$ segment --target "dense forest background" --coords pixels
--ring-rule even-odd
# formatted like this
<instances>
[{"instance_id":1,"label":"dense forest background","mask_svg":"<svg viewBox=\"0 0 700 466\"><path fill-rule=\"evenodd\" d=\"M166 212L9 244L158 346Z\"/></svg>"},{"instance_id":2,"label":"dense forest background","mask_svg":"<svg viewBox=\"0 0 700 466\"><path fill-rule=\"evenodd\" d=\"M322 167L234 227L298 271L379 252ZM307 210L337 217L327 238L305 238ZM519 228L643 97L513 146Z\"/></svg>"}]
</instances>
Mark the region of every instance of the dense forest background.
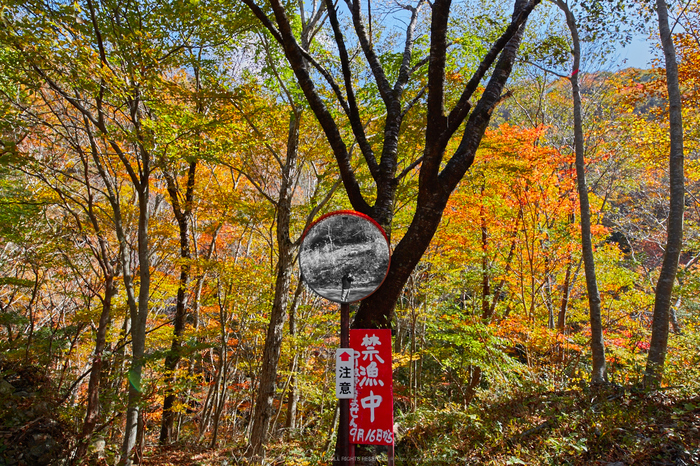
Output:
<instances>
[{"instance_id":1,"label":"dense forest background","mask_svg":"<svg viewBox=\"0 0 700 466\"><path fill-rule=\"evenodd\" d=\"M431 10L445 2L340 2L335 16L320 1L285 2L290 29L306 52L303 68L318 81L316 89L346 146L348 164L339 168L338 150L317 115L281 41L247 2L134 0L6 1L0 12L0 465L63 464L331 464L339 419L332 375L339 330L338 305L315 296L300 280L296 257L302 231L317 217L332 210L356 208L358 192L370 203L384 195L368 147L380 154L389 138L385 123L395 113L374 68L362 68L363 50L370 47L389 79L405 80L389 214L379 217L395 248L411 227L422 190L421 172L431 125ZM682 104L685 167L683 239L670 302L670 336L656 383L649 384L648 363L656 292L669 229L669 111L666 68L653 4L594 2L583 6L545 1L531 12L509 79L497 99L474 159L446 204L439 227L387 316L394 338L394 395L396 464L539 464L678 465L700 463L700 130L700 4L669 4ZM511 10L494 1L455 1L445 42L444 107L460 106L462 89L511 21ZM581 214L575 162L574 76L580 89L583 150L604 351L603 367L591 357L595 337L582 251ZM657 57L647 69L626 68L609 57L635 34L649 34ZM370 43L347 41L347 51L338 47L337 34L357 27L347 6L361 3ZM573 14L581 36L573 38L562 10ZM371 450L372 461L387 464L387 451ZM473 89L474 104L488 91L483 82ZM351 170L358 185L350 187L339 170ZM447 150L460 152L457 135L446 142ZM580 65L572 67L575 43L580 44ZM408 37L414 54L405 59Z\"/></svg>"}]
</instances>

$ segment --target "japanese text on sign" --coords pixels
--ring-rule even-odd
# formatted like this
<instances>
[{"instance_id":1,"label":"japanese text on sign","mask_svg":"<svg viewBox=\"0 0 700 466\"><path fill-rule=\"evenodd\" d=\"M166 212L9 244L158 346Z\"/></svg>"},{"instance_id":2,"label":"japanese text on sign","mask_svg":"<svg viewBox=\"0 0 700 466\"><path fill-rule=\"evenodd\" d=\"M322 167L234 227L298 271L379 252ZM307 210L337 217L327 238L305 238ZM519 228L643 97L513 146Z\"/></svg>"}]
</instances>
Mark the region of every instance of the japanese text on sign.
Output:
<instances>
[{"instance_id":1,"label":"japanese text on sign","mask_svg":"<svg viewBox=\"0 0 700 466\"><path fill-rule=\"evenodd\" d=\"M353 399L355 391L354 374L354 351L350 348L338 348L336 352L336 397L339 399Z\"/></svg>"}]
</instances>

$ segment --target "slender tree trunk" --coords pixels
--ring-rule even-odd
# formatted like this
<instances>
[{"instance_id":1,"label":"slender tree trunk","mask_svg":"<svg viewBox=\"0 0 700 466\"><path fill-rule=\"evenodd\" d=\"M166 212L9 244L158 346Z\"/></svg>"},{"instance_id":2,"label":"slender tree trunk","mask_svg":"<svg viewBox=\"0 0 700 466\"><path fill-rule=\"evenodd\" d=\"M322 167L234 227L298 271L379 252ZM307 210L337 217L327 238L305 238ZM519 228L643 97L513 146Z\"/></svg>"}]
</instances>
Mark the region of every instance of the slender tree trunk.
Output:
<instances>
[{"instance_id":1,"label":"slender tree trunk","mask_svg":"<svg viewBox=\"0 0 700 466\"><path fill-rule=\"evenodd\" d=\"M486 323L490 323L495 314L496 307L501 298L506 281L506 277L512 269L512 263L515 253L517 242L517 238L523 213L522 207L520 207L516 221L511 234L511 241L508 255L505 261L505 267L502 278L493 291L493 297L491 301L491 305L487 313L482 315L482 320Z\"/></svg>"},{"instance_id":2,"label":"slender tree trunk","mask_svg":"<svg viewBox=\"0 0 700 466\"><path fill-rule=\"evenodd\" d=\"M137 440L139 419L141 415L140 407L141 395L141 385L143 362L143 358L145 351L145 333L143 336L140 331L141 325L140 318L132 326L132 361L129 369L127 378L128 382L128 405L126 415L126 423L122 448L122 456L120 460L120 465L130 466L132 463L131 456Z\"/></svg>"},{"instance_id":3,"label":"slender tree trunk","mask_svg":"<svg viewBox=\"0 0 700 466\"><path fill-rule=\"evenodd\" d=\"M669 316L674 282L676 276L683 239L684 185L684 166L683 127L681 109L681 99L675 50L668 22L668 11L664 0L656 0L656 6L660 33L666 68L666 77L669 102L670 144L669 176L670 190L670 208L667 226L667 242L663 261L656 289L650 346L644 378L644 386L658 387L661 382L667 350L669 327Z\"/></svg>"},{"instance_id":4,"label":"slender tree trunk","mask_svg":"<svg viewBox=\"0 0 700 466\"><path fill-rule=\"evenodd\" d=\"M485 208L483 203L485 187L485 179L481 188L480 224L481 236L482 256L481 260L482 286L482 318L484 318L490 314L491 303L493 299L491 292L491 285L489 265L489 242L488 229L485 216Z\"/></svg>"},{"instance_id":5,"label":"slender tree trunk","mask_svg":"<svg viewBox=\"0 0 700 466\"><path fill-rule=\"evenodd\" d=\"M332 443L333 434L334 434L337 428L338 420L339 420L340 404L336 401L334 411L334 415L330 425L330 430L328 434L328 438L325 445L324 450L326 453L330 450Z\"/></svg>"},{"instance_id":6,"label":"slender tree trunk","mask_svg":"<svg viewBox=\"0 0 700 466\"><path fill-rule=\"evenodd\" d=\"M102 309L95 340L95 347L92 366L89 379L87 393L87 406L85 419L81 433L81 439L76 450L75 460L82 458L86 453L90 437L96 425L100 411L99 395L103 365L102 358L103 353L106 346L106 337L111 315L111 308L112 298L115 292L114 279L112 275L105 276L105 290L104 297L102 301Z\"/></svg>"},{"instance_id":7,"label":"slender tree trunk","mask_svg":"<svg viewBox=\"0 0 700 466\"><path fill-rule=\"evenodd\" d=\"M468 368L469 377L467 385L463 393L463 408L466 410L469 405L474 397L476 389L481 381L482 375L482 369L478 366L469 365Z\"/></svg>"},{"instance_id":8,"label":"slender tree trunk","mask_svg":"<svg viewBox=\"0 0 700 466\"><path fill-rule=\"evenodd\" d=\"M416 353L416 348L417 340L416 336L417 326L417 313L415 307L411 307L411 312L410 348L409 379L409 396L411 407L411 412L415 412L417 408L417 362L414 358Z\"/></svg>"},{"instance_id":9,"label":"slender tree trunk","mask_svg":"<svg viewBox=\"0 0 700 466\"><path fill-rule=\"evenodd\" d=\"M217 384L218 387L217 392L218 396L214 396L213 407L213 429L212 436L209 447L213 449L216 445L218 438L221 416L228 397L228 384L229 362L227 351L227 343L225 338L222 338L222 345L220 349L221 353L221 374Z\"/></svg>"},{"instance_id":10,"label":"slender tree trunk","mask_svg":"<svg viewBox=\"0 0 700 466\"><path fill-rule=\"evenodd\" d=\"M296 388L297 379L296 376L298 357L296 354L290 365L294 373L291 374L288 391L288 398L285 425L289 436L292 430L296 428L297 409L297 405L299 397Z\"/></svg>"},{"instance_id":11,"label":"slender tree trunk","mask_svg":"<svg viewBox=\"0 0 700 466\"><path fill-rule=\"evenodd\" d=\"M562 287L562 293L561 302L557 318L557 324L556 326L558 333L563 334L566 326L566 319L570 297L571 275L573 265L571 261L571 256L569 253L568 257L568 261L563 284Z\"/></svg>"},{"instance_id":12,"label":"slender tree trunk","mask_svg":"<svg viewBox=\"0 0 700 466\"><path fill-rule=\"evenodd\" d=\"M561 299L557 320L557 329L558 333L563 334L565 330L567 316L571 293L573 286L572 282L576 281L577 274L572 275L573 268L571 246L570 244L567 249L567 264ZM575 222L575 213L570 213L570 223Z\"/></svg>"},{"instance_id":13,"label":"slender tree trunk","mask_svg":"<svg viewBox=\"0 0 700 466\"><path fill-rule=\"evenodd\" d=\"M678 320L677 313L677 309L679 309L681 304L681 297L679 296L676 301L675 305L670 305L670 322L673 333L678 334L682 334L682 329Z\"/></svg>"},{"instance_id":14,"label":"slender tree trunk","mask_svg":"<svg viewBox=\"0 0 700 466\"><path fill-rule=\"evenodd\" d=\"M126 416L126 423L120 466L130 466L132 462L130 457L136 444L138 431L139 419L141 415L140 407L142 389L141 385L145 351L146 327L149 309L150 283L149 238L148 232L149 218L149 187L150 167L148 154L142 154L142 173L138 185L138 207L139 211L137 245L139 264L139 285L138 302L133 304L133 297L131 298L130 311L132 315L131 335L132 339L132 360L128 375L128 402ZM133 294L133 283L130 283Z\"/></svg>"},{"instance_id":15,"label":"slender tree trunk","mask_svg":"<svg viewBox=\"0 0 700 466\"><path fill-rule=\"evenodd\" d=\"M159 440L160 444L166 444L171 442L173 434L173 426L176 414L172 409L177 398L173 390L176 379L176 370L181 357L182 336L185 328L185 320L187 308L187 289L189 281L191 267L190 232L189 227L193 203L197 161L191 161L189 166L185 196L184 210L180 203L178 190L173 176L166 175L168 191L175 216L179 227L181 264L172 342L170 351L163 362L166 375L166 393L163 405L163 415Z\"/></svg>"},{"instance_id":16,"label":"slender tree trunk","mask_svg":"<svg viewBox=\"0 0 700 466\"><path fill-rule=\"evenodd\" d=\"M267 335L264 346L259 385L255 406L253 423L248 452L249 456L254 457L262 455L264 445L267 439L276 386L277 371L283 334L284 321L286 317L293 260L294 247L289 236L291 205L296 167L299 133L300 115L294 110L290 117L286 159L283 169L279 200L277 202L277 235L278 255L277 272L274 295Z\"/></svg>"},{"instance_id":17,"label":"slender tree trunk","mask_svg":"<svg viewBox=\"0 0 700 466\"><path fill-rule=\"evenodd\" d=\"M591 383L596 384L607 382L605 351L600 304L600 297L596 278L595 265L591 235L591 220L588 192L585 176L584 143L579 82L579 71L581 54L579 37L575 19L573 14L563 0L557 0L557 5L565 14L568 27L572 36L573 48L573 65L570 80L572 88L574 123L575 164L577 177L577 186L580 204L581 242L588 297L591 328L591 342L592 360Z\"/></svg>"},{"instance_id":18,"label":"slender tree trunk","mask_svg":"<svg viewBox=\"0 0 700 466\"><path fill-rule=\"evenodd\" d=\"M544 296L544 302L548 312L548 329L555 329L554 318L554 309L552 295L552 266L550 256L546 254L545 255L544 263L545 267L545 271Z\"/></svg>"},{"instance_id":19,"label":"slender tree trunk","mask_svg":"<svg viewBox=\"0 0 700 466\"><path fill-rule=\"evenodd\" d=\"M202 415L200 420L199 431L197 442L201 442L205 434L209 427L210 421L216 405L216 401L224 368L224 361L225 355L223 351L218 361L217 369L215 374L213 383L209 387L202 410ZM221 346L225 352L225 335ZM222 332L225 325L222 318Z\"/></svg>"},{"instance_id":20,"label":"slender tree trunk","mask_svg":"<svg viewBox=\"0 0 700 466\"><path fill-rule=\"evenodd\" d=\"M40 287L40 280L39 273L35 265L32 265L32 267L35 277L31 298L27 306L29 314L29 329L28 333L26 346L25 351L25 363L29 363L30 352L30 348L32 343L35 325L34 304L38 295L38 291Z\"/></svg>"},{"instance_id":21,"label":"slender tree trunk","mask_svg":"<svg viewBox=\"0 0 700 466\"><path fill-rule=\"evenodd\" d=\"M290 365L290 369L292 372L289 384L288 401L285 425L288 435L296 426L298 394L296 387L297 380L296 375L298 359L298 351ZM289 333L291 338L294 338L296 334L296 312L300 296L303 289L303 284L299 280L292 305L290 306L289 317Z\"/></svg>"}]
</instances>

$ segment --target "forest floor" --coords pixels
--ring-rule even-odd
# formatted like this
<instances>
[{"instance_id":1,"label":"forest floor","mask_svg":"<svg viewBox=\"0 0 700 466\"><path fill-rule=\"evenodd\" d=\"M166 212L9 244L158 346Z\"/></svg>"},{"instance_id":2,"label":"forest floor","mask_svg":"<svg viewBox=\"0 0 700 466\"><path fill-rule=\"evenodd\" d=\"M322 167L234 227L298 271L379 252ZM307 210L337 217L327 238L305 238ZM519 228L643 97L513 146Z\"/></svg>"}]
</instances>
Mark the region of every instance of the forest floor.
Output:
<instances>
[{"instance_id":1,"label":"forest floor","mask_svg":"<svg viewBox=\"0 0 700 466\"><path fill-rule=\"evenodd\" d=\"M464 465L681 466L700 465L700 396L695 389L668 387L647 393L631 386L606 385L595 389L585 385L565 390L548 391L536 384L515 388L509 393L481 392L480 397L467 407L455 405L420 408L404 414L397 410L396 465L416 465L435 466ZM77 435L61 413L65 408L64 401L50 394L48 381L38 370L17 369L0 379L0 466L27 466L37 464L63 464ZM243 456L243 439L229 439L222 435L216 450L187 441L166 447L155 446L155 438L148 437L141 464L152 466L230 466L247 463ZM272 440L268 446L266 465L330 465L329 454L322 453L326 435L308 431L291 438ZM112 462L94 457L81 464L106 466ZM378 465L386 464L386 453L378 454ZM118 452L118 445L106 445L105 452Z\"/></svg>"},{"instance_id":2,"label":"forest floor","mask_svg":"<svg viewBox=\"0 0 700 466\"><path fill-rule=\"evenodd\" d=\"M483 464L506 465L518 464L537 465L676 466L700 464L700 397L675 388L645 393L634 388L610 385L593 389L586 387L580 389L537 393L516 393L509 398L462 412L446 413L415 422L415 426L400 439L397 449L408 457L422 453L423 458L439 459L441 455L451 454L450 462L459 457L461 464Z\"/></svg>"},{"instance_id":3,"label":"forest floor","mask_svg":"<svg viewBox=\"0 0 700 466\"><path fill-rule=\"evenodd\" d=\"M151 447L146 451L143 460L142 465L147 466L162 466L179 465L188 466L211 465L221 465L225 462L230 462L230 454L229 450L202 448L197 448L190 445L172 445L166 446Z\"/></svg>"},{"instance_id":4,"label":"forest floor","mask_svg":"<svg viewBox=\"0 0 700 466\"><path fill-rule=\"evenodd\" d=\"M396 465L448 466L457 464L474 465L671 466L700 465L700 396L672 388L651 392L638 391L630 387L607 386L601 388L514 394L509 399L474 405L465 410L452 407L436 410L423 410L397 417L400 431L396 447ZM143 464L151 466L182 465L198 466L247 464L235 449L206 449L184 444L177 446L147 448ZM317 446L296 441L293 448L283 442L271 444L268 465L300 465L331 464L309 453ZM384 452L377 457L379 465L387 464Z\"/></svg>"}]
</instances>

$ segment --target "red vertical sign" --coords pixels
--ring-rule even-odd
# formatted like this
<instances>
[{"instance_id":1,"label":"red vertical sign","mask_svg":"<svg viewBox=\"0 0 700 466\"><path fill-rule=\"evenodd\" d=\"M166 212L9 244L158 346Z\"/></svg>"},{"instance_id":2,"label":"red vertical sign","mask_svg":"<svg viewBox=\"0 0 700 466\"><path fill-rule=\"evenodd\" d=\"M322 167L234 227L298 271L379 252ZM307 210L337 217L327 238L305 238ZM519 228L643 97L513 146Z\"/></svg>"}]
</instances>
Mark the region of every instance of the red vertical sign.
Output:
<instances>
[{"instance_id":1,"label":"red vertical sign","mask_svg":"<svg viewBox=\"0 0 700 466\"><path fill-rule=\"evenodd\" d=\"M350 347L354 350L355 372L355 396L350 403L350 442L357 444L372 444L393 445L393 395L392 372L392 352L391 329L372 330L356 329L350 331Z\"/></svg>"}]
</instances>

